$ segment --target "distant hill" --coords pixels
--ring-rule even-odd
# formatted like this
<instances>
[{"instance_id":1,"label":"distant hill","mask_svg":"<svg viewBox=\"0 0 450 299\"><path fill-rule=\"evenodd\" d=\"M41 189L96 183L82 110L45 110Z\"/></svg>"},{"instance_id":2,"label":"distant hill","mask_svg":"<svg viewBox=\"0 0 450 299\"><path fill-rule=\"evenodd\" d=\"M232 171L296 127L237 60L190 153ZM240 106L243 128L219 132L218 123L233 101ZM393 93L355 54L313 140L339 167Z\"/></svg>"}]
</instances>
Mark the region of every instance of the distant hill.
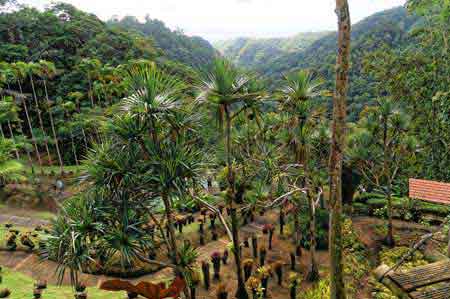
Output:
<instances>
[{"instance_id":1,"label":"distant hill","mask_svg":"<svg viewBox=\"0 0 450 299\"><path fill-rule=\"evenodd\" d=\"M161 21L147 17L144 22L140 22L135 16L127 16L121 19L112 19L107 22L112 27L118 27L121 29L138 32L153 40L156 47L160 49L168 59L183 63L197 69L203 69L211 64L212 60L219 54L210 43L201 37L191 37L186 35L180 31L172 31Z\"/></svg>"},{"instance_id":2,"label":"distant hill","mask_svg":"<svg viewBox=\"0 0 450 299\"><path fill-rule=\"evenodd\" d=\"M251 68L257 67L260 63L276 57L303 50L310 46L313 42L330 32L309 32L307 33L300 33L294 36L286 38L262 38L258 39L250 38L239 38L215 42L214 46L218 49L220 53L242 67Z\"/></svg>"},{"instance_id":3,"label":"distant hill","mask_svg":"<svg viewBox=\"0 0 450 299\"><path fill-rule=\"evenodd\" d=\"M366 55L371 52L384 47L401 50L415 45L414 39L410 33L421 20L418 16L410 15L404 7L399 7L377 13L353 25L352 32L352 51L351 58L352 62L350 79L351 81L349 95L349 114L354 118L359 111L377 95L371 88L372 85L369 78L362 73L362 63ZM272 88L277 88L284 74L303 68L313 69L326 79L328 88L332 90L334 81L334 70L336 57L337 39L337 34L333 32L308 42L310 43L306 46L297 50L287 51L272 51L270 55L264 56L263 63L250 63L241 57L247 57L245 47L240 47L240 51L236 52L220 45L216 45L217 49L222 49L227 56L240 66L249 67L271 81Z\"/></svg>"}]
</instances>

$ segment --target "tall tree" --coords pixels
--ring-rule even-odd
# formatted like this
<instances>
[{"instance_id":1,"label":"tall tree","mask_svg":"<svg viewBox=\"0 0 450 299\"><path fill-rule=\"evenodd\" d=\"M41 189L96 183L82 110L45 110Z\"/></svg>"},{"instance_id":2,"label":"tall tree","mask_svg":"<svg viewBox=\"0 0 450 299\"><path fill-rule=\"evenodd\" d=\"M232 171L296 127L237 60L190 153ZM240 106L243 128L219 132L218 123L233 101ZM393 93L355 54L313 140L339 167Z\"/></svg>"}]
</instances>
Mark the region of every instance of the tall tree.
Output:
<instances>
[{"instance_id":1,"label":"tall tree","mask_svg":"<svg viewBox=\"0 0 450 299\"><path fill-rule=\"evenodd\" d=\"M309 169L309 165L314 158L312 155L312 138L314 131L319 123L321 109L318 109L312 100L320 96L326 95L326 91L322 89L324 82L321 78L314 77L310 71L305 70L301 70L286 77L286 86L281 90L282 98L282 110L287 113L288 146L294 154L296 167L300 180L298 180L299 188L305 188L309 208L310 226L311 262L309 272L307 276L308 280L315 281L319 279L318 265L315 256L316 233L315 230L315 212L313 192L311 183L312 179L311 173ZM299 246L299 216L295 214L296 245ZM299 213L301 209L297 209Z\"/></svg>"},{"instance_id":2,"label":"tall tree","mask_svg":"<svg viewBox=\"0 0 450 299\"><path fill-rule=\"evenodd\" d=\"M64 165L60 149L58 136L57 135L52 110L52 104L49 97L47 85L47 81L52 78L56 75L56 69L55 65L51 62L42 60L38 62L40 67L39 70L39 76L42 78L43 82L46 100L46 106L49 117L52 133L58 158L60 169L61 175L64 171Z\"/></svg>"},{"instance_id":3,"label":"tall tree","mask_svg":"<svg viewBox=\"0 0 450 299\"><path fill-rule=\"evenodd\" d=\"M346 299L346 294L343 275L344 275L342 259L343 250L342 237L342 176L343 154L345 142L346 112L346 101L348 89L348 82L350 62L350 52L351 30L350 12L347 0L336 0L336 12L338 20L338 43L336 67L336 77L335 90L333 98L333 110L332 133L329 166L330 185L329 190L330 220L329 246L330 260L330 299Z\"/></svg>"},{"instance_id":4,"label":"tall tree","mask_svg":"<svg viewBox=\"0 0 450 299\"><path fill-rule=\"evenodd\" d=\"M19 88L19 92L18 96L23 105L31 138L32 142L33 142L38 163L42 172L42 163L41 156L38 145L37 140L35 136L32 123L29 112L26 95L23 92L22 83L27 76L27 64L22 62L12 63L12 68L14 72L14 76L16 81Z\"/></svg>"},{"instance_id":5,"label":"tall tree","mask_svg":"<svg viewBox=\"0 0 450 299\"><path fill-rule=\"evenodd\" d=\"M48 140L43 121L42 114L40 107L34 80L34 75L38 74L40 71L40 67L38 63L31 62L27 64L27 68L26 68L29 78L32 90L33 100L34 98L35 109L38 117L39 125L43 135L43 141L47 154L49 166L50 165L54 164L53 163L51 155L48 144Z\"/></svg>"},{"instance_id":6,"label":"tall tree","mask_svg":"<svg viewBox=\"0 0 450 299\"><path fill-rule=\"evenodd\" d=\"M388 231L386 238L386 244L391 247L395 245L393 233L393 216L392 197L394 184L398 186L405 185L408 177L409 172L415 162L416 140L411 135L411 127L409 119L401 109L399 109L391 99L384 98L377 100L376 105L365 109L361 114L362 117L358 123L355 133L351 134L349 138L348 152L348 156L369 184L386 197L387 201Z\"/></svg>"},{"instance_id":7,"label":"tall tree","mask_svg":"<svg viewBox=\"0 0 450 299\"><path fill-rule=\"evenodd\" d=\"M239 230L239 222L237 218L235 204L237 197L235 182L235 174L233 168L233 161L231 133L233 119L248 107L253 106L250 104L259 98L259 93L251 93L247 92L246 85L250 80L233 67L231 63L224 59L219 58L214 61L213 67L208 77L200 88L201 92L198 98L200 101L207 102L215 108L217 120L221 127L225 122L224 135L224 144L226 155L227 175L228 187L227 200L230 210L233 250L236 267L238 285L235 297L239 299L247 299L248 295L245 286L242 270L242 264L240 251Z\"/></svg>"}]
</instances>

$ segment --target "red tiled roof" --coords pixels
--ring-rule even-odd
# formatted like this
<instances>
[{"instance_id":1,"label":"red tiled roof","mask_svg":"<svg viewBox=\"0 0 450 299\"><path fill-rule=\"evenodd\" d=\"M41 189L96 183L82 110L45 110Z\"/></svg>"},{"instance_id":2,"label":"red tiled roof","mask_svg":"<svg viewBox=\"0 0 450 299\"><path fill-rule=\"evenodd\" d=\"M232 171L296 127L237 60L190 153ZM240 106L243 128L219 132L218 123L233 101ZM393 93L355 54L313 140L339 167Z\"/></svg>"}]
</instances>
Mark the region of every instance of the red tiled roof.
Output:
<instances>
[{"instance_id":1,"label":"red tiled roof","mask_svg":"<svg viewBox=\"0 0 450 299\"><path fill-rule=\"evenodd\" d=\"M409 178L409 197L411 198L424 200L437 203L450 205L450 183L447 183L434 181L415 179Z\"/></svg>"}]
</instances>

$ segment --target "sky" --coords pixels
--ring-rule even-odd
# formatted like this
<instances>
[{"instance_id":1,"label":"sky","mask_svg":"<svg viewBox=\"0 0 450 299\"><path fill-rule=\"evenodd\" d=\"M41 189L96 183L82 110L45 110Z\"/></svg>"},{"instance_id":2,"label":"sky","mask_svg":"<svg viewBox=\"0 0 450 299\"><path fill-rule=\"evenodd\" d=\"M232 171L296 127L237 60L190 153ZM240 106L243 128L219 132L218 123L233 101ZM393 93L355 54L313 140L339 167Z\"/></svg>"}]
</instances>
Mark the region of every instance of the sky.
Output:
<instances>
[{"instance_id":1,"label":"sky","mask_svg":"<svg viewBox=\"0 0 450 299\"><path fill-rule=\"evenodd\" d=\"M133 15L141 19L146 15L163 21L172 29L182 29L186 34L200 36L210 41L214 41L240 37L279 37L290 36L300 32L332 30L336 29L336 17L334 13L335 0L64 0L81 9L95 14L104 20L114 16ZM405 0L349 0L353 24L376 12L405 4ZM49 4L51 0L19 0L20 3L24 3L41 8Z\"/></svg>"}]
</instances>

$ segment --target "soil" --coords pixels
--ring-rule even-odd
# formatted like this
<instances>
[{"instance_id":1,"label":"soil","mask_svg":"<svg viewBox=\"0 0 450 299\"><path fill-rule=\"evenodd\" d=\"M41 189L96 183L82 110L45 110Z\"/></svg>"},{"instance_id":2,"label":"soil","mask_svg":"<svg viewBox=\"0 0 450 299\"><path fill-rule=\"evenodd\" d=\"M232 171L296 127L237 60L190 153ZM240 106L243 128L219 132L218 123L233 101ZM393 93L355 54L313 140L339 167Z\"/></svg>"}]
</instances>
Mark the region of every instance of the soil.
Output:
<instances>
[{"instance_id":1,"label":"soil","mask_svg":"<svg viewBox=\"0 0 450 299\"><path fill-rule=\"evenodd\" d=\"M24 252L8 252L0 251L0 264L26 274L36 279L45 279L50 283L57 283L56 274L57 264L50 261L41 261L36 255ZM294 247L289 236L279 236L278 231L273 235L273 250L267 250L266 266L278 261L283 264L283 279L281 287L277 285L275 274L269 281L268 290L268 298L279 299L289 298L290 252L294 251ZM353 217L354 229L361 241L368 249L371 265L374 269L379 263L379 253L382 248L383 237L380 233L380 226L385 224L384 220L371 217ZM216 297L215 291L221 283L225 284L227 289L231 291L236 289L236 283L234 261L232 254L230 253L227 265L222 265L220 281L214 281L211 274L211 289L205 290L202 281L197 289L197 298L211 299ZM196 228L182 234L183 238L188 239L196 246L199 254L199 261L209 261L212 253L217 251L221 253L228 248L229 240L222 229L218 241L207 240L206 246L199 246L198 235ZM268 246L268 236L262 233L262 226L267 223L277 223L278 215L274 210L262 216L257 216L253 222L241 228L241 242L253 235L258 235L258 246ZM394 220L394 231L399 245L409 245L421 235L430 229L417 224ZM18 209L8 209L8 215L0 214L0 223L5 222L21 223L25 226L33 227L38 224L43 224L41 220L34 218L29 212ZM172 270L167 268L135 279L128 279L135 284L139 281L167 281L173 278ZM310 256L308 250L303 250L302 255L297 261L296 271L303 279L306 275L310 264ZM367 273L360 283L361 287L355 299L366 299L371 298L371 291L367 281L372 273ZM83 274L81 278L88 286L98 286L102 281L113 278L108 276ZM327 251L317 251L317 258L322 278L326 274L329 262ZM243 247L242 254L243 259L252 258L251 244L249 248ZM311 283L302 280L299 293L312 287ZM69 284L69 279L67 274L62 284ZM20 217L11 217L11 213L17 213ZM255 259L255 264L259 264L259 259ZM205 224L205 231L210 231ZM253 269L253 274L256 270L257 265ZM27 215L32 217L22 217Z\"/></svg>"}]
</instances>

